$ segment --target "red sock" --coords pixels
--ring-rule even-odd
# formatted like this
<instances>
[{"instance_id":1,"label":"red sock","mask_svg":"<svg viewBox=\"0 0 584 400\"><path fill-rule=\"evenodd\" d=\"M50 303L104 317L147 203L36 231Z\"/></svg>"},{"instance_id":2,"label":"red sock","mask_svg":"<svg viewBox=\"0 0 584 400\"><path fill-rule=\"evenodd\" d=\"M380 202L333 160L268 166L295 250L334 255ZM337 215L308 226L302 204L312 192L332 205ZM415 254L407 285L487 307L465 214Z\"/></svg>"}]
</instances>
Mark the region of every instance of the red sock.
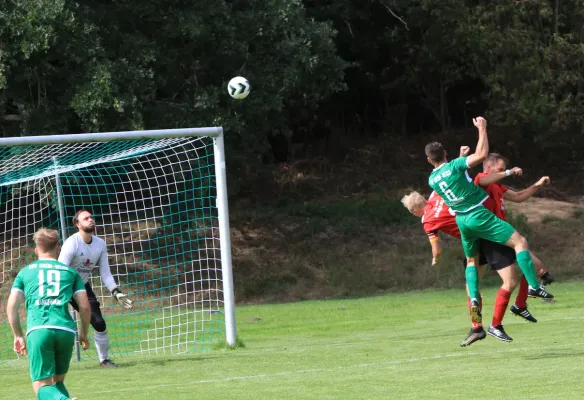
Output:
<instances>
[{"instance_id":1,"label":"red sock","mask_svg":"<svg viewBox=\"0 0 584 400\"><path fill-rule=\"evenodd\" d=\"M495 301L494 312L492 322L492 326L497 327L495 326L501 325L502 321L508 305L511 294L511 292L501 288L498 292Z\"/></svg>"},{"instance_id":2,"label":"red sock","mask_svg":"<svg viewBox=\"0 0 584 400\"><path fill-rule=\"evenodd\" d=\"M537 274L538 278L542 278L543 275L548 272L548 271L542 268L538 270Z\"/></svg>"},{"instance_id":3,"label":"red sock","mask_svg":"<svg viewBox=\"0 0 584 400\"><path fill-rule=\"evenodd\" d=\"M515 305L520 308L524 308L528 305L526 305L526 301L528 296L528 284L524 276L521 280L520 283L518 293L515 301Z\"/></svg>"},{"instance_id":4,"label":"red sock","mask_svg":"<svg viewBox=\"0 0 584 400\"><path fill-rule=\"evenodd\" d=\"M474 322L473 320L472 324L472 328L475 329L477 329L482 327L482 323ZM470 315L471 309L471 300L469 296L467 299L467 305ZM482 297L480 297L479 300L479 310L481 313L482 315Z\"/></svg>"}]
</instances>

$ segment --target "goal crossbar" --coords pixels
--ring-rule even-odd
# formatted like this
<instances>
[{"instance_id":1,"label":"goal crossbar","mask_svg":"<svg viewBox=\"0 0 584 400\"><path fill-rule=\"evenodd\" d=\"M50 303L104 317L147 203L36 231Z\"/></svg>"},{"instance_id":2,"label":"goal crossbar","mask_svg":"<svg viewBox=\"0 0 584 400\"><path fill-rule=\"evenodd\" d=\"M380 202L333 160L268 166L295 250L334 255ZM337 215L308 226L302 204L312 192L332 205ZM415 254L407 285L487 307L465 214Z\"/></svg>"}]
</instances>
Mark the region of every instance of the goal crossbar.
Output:
<instances>
[{"instance_id":1,"label":"goal crossbar","mask_svg":"<svg viewBox=\"0 0 584 400\"><path fill-rule=\"evenodd\" d=\"M8 147L30 145L60 144L78 142L104 142L124 140L156 139L167 138L194 137L199 137L206 136L215 138L221 135L223 131L222 127L201 127L199 128L191 128L169 129L154 130L109 132L91 133L52 135L30 136L0 138L0 146Z\"/></svg>"}]
</instances>

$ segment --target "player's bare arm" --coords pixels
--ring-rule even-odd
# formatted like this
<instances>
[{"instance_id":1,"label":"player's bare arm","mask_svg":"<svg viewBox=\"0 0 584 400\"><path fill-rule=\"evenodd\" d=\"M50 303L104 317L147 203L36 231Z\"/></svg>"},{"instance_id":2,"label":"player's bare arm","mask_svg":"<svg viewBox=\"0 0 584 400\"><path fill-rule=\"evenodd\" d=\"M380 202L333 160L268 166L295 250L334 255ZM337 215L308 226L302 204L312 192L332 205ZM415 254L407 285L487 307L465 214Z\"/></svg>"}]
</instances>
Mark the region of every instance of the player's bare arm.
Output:
<instances>
[{"instance_id":1,"label":"player's bare arm","mask_svg":"<svg viewBox=\"0 0 584 400\"><path fill-rule=\"evenodd\" d=\"M432 262L432 266L433 266L438 263L442 254L442 250L439 238L436 236L435 238L430 240L431 245L432 249L432 257L433 255Z\"/></svg>"},{"instance_id":2,"label":"player's bare arm","mask_svg":"<svg viewBox=\"0 0 584 400\"><path fill-rule=\"evenodd\" d=\"M26 347L26 341L22 330L19 312L19 307L24 301L24 295L21 291L13 289L10 294L7 305L7 314L8 320L14 335L14 351L21 355L26 355L27 352Z\"/></svg>"},{"instance_id":3,"label":"player's bare arm","mask_svg":"<svg viewBox=\"0 0 584 400\"><path fill-rule=\"evenodd\" d=\"M86 350L89 348L89 344L88 331L90 323L91 315L91 310L90 305L88 299L87 292L81 291L74 294L74 298L79 308L79 313L81 324L79 335L79 342L83 349Z\"/></svg>"},{"instance_id":4,"label":"player's bare arm","mask_svg":"<svg viewBox=\"0 0 584 400\"><path fill-rule=\"evenodd\" d=\"M505 199L513 202L520 203L525 201L531 197L539 190L544 186L550 183L550 179L548 176L544 176L534 184L527 188L518 192L509 189L504 195Z\"/></svg>"},{"instance_id":5,"label":"player's bare arm","mask_svg":"<svg viewBox=\"0 0 584 400\"><path fill-rule=\"evenodd\" d=\"M489 184L496 183L508 176L522 176L522 169L518 167L514 167L505 171L492 173L488 175L481 177L478 182L480 186L488 186Z\"/></svg>"},{"instance_id":6,"label":"player's bare arm","mask_svg":"<svg viewBox=\"0 0 584 400\"><path fill-rule=\"evenodd\" d=\"M474 153L468 156L466 162L469 168L477 166L483 162L486 158L488 156L489 148L487 133L487 121L482 117L478 117L473 119L473 123L477 128L479 132L479 136L476 148Z\"/></svg>"}]
</instances>

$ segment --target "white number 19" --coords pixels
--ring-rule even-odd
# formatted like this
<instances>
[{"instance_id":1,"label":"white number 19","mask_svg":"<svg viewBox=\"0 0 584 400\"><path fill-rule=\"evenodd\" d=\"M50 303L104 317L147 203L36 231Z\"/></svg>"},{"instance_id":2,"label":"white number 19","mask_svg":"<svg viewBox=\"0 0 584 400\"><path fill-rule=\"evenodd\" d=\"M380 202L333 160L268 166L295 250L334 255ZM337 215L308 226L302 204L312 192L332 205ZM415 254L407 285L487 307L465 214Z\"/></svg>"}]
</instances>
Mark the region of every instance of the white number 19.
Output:
<instances>
[{"instance_id":1,"label":"white number 19","mask_svg":"<svg viewBox=\"0 0 584 400\"><path fill-rule=\"evenodd\" d=\"M46 285L46 295L51 297L55 297L59 295L60 289L60 271L56 270L48 270L46 280L44 275L45 271L43 270L39 270L38 278L39 288L39 296L45 296L45 283Z\"/></svg>"},{"instance_id":2,"label":"white number 19","mask_svg":"<svg viewBox=\"0 0 584 400\"><path fill-rule=\"evenodd\" d=\"M441 181L439 184L439 186L442 190L447 199L451 201L455 201L458 200L456 196L454 194L448 187L447 183L445 181Z\"/></svg>"}]
</instances>

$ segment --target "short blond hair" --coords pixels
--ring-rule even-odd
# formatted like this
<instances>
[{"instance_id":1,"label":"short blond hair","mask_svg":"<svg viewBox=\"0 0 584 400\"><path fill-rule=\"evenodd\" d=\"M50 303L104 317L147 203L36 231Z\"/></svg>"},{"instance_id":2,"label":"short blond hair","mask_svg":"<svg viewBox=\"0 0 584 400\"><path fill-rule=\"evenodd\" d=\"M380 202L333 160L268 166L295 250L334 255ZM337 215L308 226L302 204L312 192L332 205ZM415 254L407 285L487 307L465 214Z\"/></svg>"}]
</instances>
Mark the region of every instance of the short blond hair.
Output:
<instances>
[{"instance_id":1,"label":"short blond hair","mask_svg":"<svg viewBox=\"0 0 584 400\"><path fill-rule=\"evenodd\" d=\"M37 248L41 251L46 253L55 251L59 243L59 235L57 231L45 228L41 228L33 235L33 240Z\"/></svg>"},{"instance_id":2,"label":"short blond hair","mask_svg":"<svg viewBox=\"0 0 584 400\"><path fill-rule=\"evenodd\" d=\"M424 208L424 207L426 203L426 199L419 193L415 191L404 196L401 200L402 203L410 212L418 208Z\"/></svg>"}]
</instances>

